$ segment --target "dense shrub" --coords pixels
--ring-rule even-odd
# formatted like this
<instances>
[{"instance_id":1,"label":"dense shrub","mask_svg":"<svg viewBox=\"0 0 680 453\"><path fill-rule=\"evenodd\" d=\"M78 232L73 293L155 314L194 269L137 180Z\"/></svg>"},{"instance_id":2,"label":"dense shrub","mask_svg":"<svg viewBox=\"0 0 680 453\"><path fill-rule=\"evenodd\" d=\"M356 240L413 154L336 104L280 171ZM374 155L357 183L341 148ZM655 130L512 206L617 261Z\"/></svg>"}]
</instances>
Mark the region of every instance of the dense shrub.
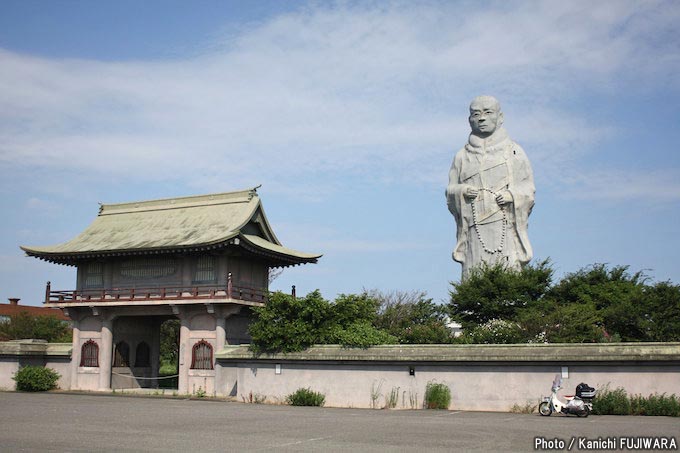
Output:
<instances>
[{"instance_id":1,"label":"dense shrub","mask_svg":"<svg viewBox=\"0 0 680 453\"><path fill-rule=\"evenodd\" d=\"M680 417L680 399L674 394L670 395L662 394L652 394L646 397L639 395L635 395L629 396L623 388L618 388L613 391L606 387L598 391L597 396L593 402L593 413L600 415L638 415L661 416L669 416Z\"/></svg>"},{"instance_id":2,"label":"dense shrub","mask_svg":"<svg viewBox=\"0 0 680 453\"><path fill-rule=\"evenodd\" d=\"M653 394L646 397L639 395L634 395L630 397L631 407L631 414L636 415L661 416L667 416L680 417L680 399L677 398L675 394L668 396L665 394Z\"/></svg>"},{"instance_id":3,"label":"dense shrub","mask_svg":"<svg viewBox=\"0 0 680 453\"><path fill-rule=\"evenodd\" d=\"M398 343L397 339L373 324L378 306L378 302L367 294L357 295L339 295L333 303L325 300L318 290L300 298L279 292L271 293L266 306L254 308L255 319L248 329L252 339L251 349L258 353L267 352L292 352L301 351L315 344L340 344L345 347L355 347L366 348L377 344Z\"/></svg>"},{"instance_id":4,"label":"dense shrub","mask_svg":"<svg viewBox=\"0 0 680 453\"><path fill-rule=\"evenodd\" d=\"M349 325L345 328L340 328L335 331L329 339L329 343L336 343L348 348L366 348L380 344L397 344L397 339L386 332L379 329L366 322L357 322Z\"/></svg>"},{"instance_id":5,"label":"dense shrub","mask_svg":"<svg viewBox=\"0 0 680 453\"><path fill-rule=\"evenodd\" d=\"M622 388L617 388L611 391L607 386L598 390L596 398L593 401L593 414L600 415L629 415L631 412L631 404L626 391Z\"/></svg>"},{"instance_id":6,"label":"dense shrub","mask_svg":"<svg viewBox=\"0 0 680 453\"><path fill-rule=\"evenodd\" d=\"M292 352L301 351L315 344L323 343L329 332L329 320L330 304L321 295L319 291L314 291L303 297L296 297L280 292L271 293L265 306L253 308L255 319L249 327L249 332L252 338L251 348L256 352Z\"/></svg>"},{"instance_id":7,"label":"dense shrub","mask_svg":"<svg viewBox=\"0 0 680 453\"><path fill-rule=\"evenodd\" d=\"M286 397L286 402L291 405L296 406L323 406L325 403L325 397L322 393L313 391L308 388L300 388L291 394Z\"/></svg>"},{"instance_id":8,"label":"dense shrub","mask_svg":"<svg viewBox=\"0 0 680 453\"><path fill-rule=\"evenodd\" d=\"M57 388L57 382L61 375L52 369L40 366L25 366L16 372L13 378L16 382L16 390L32 392L45 391L51 390Z\"/></svg>"},{"instance_id":9,"label":"dense shrub","mask_svg":"<svg viewBox=\"0 0 680 453\"><path fill-rule=\"evenodd\" d=\"M449 387L442 383L429 382L426 387L425 398L425 409L448 409L451 401L451 393Z\"/></svg>"}]
</instances>

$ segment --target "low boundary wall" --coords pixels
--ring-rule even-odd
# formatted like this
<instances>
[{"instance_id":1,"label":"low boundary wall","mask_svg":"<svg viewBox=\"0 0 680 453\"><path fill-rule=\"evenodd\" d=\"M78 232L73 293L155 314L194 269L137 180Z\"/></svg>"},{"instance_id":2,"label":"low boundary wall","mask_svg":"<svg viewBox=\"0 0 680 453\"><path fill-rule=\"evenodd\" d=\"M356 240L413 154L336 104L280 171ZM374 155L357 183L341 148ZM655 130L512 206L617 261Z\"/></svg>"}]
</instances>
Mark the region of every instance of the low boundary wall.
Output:
<instances>
[{"instance_id":1,"label":"low boundary wall","mask_svg":"<svg viewBox=\"0 0 680 453\"><path fill-rule=\"evenodd\" d=\"M61 389L69 389L71 380L71 353L72 347L71 343L48 343L42 340L17 340L13 341L0 342L0 390L15 390L15 382L12 378L19 368L26 365L45 366L53 369L58 372L61 376L57 384Z\"/></svg>"},{"instance_id":2,"label":"low boundary wall","mask_svg":"<svg viewBox=\"0 0 680 453\"><path fill-rule=\"evenodd\" d=\"M630 394L673 393L680 395L680 343L621 343L617 344L459 345L418 345L378 346L367 349L345 349L338 346L316 346L304 352L255 356L246 346L227 347L217 354L220 382L216 382L216 388L231 389L231 394L239 399L264 398L271 402L283 402L287 395L302 387L321 392L326 395L326 405L338 407L385 408L388 398L398 396L396 408L411 409L423 407L425 389L428 382L444 383L451 389L452 399L450 409L463 410L508 411L515 404L537 403L542 395L549 395L551 383L557 373L563 376L563 394L573 394L576 385L583 382L595 387L624 387Z\"/></svg>"},{"instance_id":3,"label":"low boundary wall","mask_svg":"<svg viewBox=\"0 0 680 453\"><path fill-rule=\"evenodd\" d=\"M334 407L381 408L386 406L388 399L396 400L396 409L418 409L423 407L425 389L428 382L443 383L451 389L452 399L450 409L463 410L507 411L515 404L537 403L541 396L550 394L550 383L557 373L563 376L563 394L571 394L579 383L585 382L594 387L622 387L632 394L666 393L680 395L680 343L618 343L612 344L465 345L388 345L362 349L348 349L337 346L316 346L300 353L254 355L247 346L227 346L215 354L215 370L201 375L197 385L215 391L207 393L219 396L230 396L246 401L265 398L270 403L283 403L287 395L302 387L321 392L326 396L326 405ZM71 380L71 344L56 344L33 340L0 342L0 389L12 390L16 387L12 377L22 365L47 365L60 373L59 388L69 391Z\"/></svg>"}]
</instances>

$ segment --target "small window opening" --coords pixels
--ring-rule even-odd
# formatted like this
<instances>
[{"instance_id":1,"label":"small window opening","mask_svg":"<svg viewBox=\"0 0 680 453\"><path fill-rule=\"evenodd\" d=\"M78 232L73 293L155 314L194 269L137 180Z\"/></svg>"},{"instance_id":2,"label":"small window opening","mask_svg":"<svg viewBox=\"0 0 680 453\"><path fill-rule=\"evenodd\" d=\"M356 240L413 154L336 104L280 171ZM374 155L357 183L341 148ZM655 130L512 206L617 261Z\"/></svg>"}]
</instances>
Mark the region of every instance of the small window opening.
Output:
<instances>
[{"instance_id":1,"label":"small window opening","mask_svg":"<svg viewBox=\"0 0 680 453\"><path fill-rule=\"evenodd\" d=\"M100 262L91 262L87 265L86 272L85 287L90 288L103 286L103 264Z\"/></svg>"},{"instance_id":2,"label":"small window opening","mask_svg":"<svg viewBox=\"0 0 680 453\"><path fill-rule=\"evenodd\" d=\"M98 351L99 349L97 343L92 340L88 340L88 341L84 343L81 349L81 358L80 367L98 367Z\"/></svg>"},{"instance_id":3,"label":"small window opening","mask_svg":"<svg viewBox=\"0 0 680 453\"><path fill-rule=\"evenodd\" d=\"M206 340L202 340L193 345L192 356L192 360L191 369L196 369L213 370L213 349L211 345Z\"/></svg>"},{"instance_id":4,"label":"small window opening","mask_svg":"<svg viewBox=\"0 0 680 453\"><path fill-rule=\"evenodd\" d=\"M216 281L215 266L215 257L211 256L200 256L197 260L195 273L194 278L194 282L199 283L211 283Z\"/></svg>"}]
</instances>

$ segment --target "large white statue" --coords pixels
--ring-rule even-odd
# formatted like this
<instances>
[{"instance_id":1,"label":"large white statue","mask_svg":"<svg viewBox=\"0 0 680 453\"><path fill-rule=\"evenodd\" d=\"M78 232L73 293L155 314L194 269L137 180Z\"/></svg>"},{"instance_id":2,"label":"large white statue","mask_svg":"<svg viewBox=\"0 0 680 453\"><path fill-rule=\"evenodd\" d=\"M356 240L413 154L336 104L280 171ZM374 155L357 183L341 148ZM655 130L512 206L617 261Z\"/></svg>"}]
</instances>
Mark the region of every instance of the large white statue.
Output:
<instances>
[{"instance_id":1,"label":"large white statue","mask_svg":"<svg viewBox=\"0 0 680 453\"><path fill-rule=\"evenodd\" d=\"M472 130L467 143L455 156L449 175L449 184L446 191L447 204L456 221L457 227L457 243L453 252L453 259L462 264L462 279L466 278L472 268L485 263L489 265L502 264L508 268L518 270L532 259L533 253L527 234L529 216L534 205L535 190L531 165L523 149L511 140L503 126L503 115L498 101L490 96L479 96L470 103L469 122Z\"/></svg>"}]
</instances>

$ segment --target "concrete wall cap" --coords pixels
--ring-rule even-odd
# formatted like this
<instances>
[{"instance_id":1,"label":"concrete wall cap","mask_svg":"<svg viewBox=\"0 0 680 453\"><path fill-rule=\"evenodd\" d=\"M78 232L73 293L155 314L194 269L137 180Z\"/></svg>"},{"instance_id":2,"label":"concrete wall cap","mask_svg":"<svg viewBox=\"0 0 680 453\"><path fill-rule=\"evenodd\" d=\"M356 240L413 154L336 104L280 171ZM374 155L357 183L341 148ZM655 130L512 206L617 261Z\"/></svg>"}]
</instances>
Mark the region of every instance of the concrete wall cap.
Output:
<instances>
[{"instance_id":1,"label":"concrete wall cap","mask_svg":"<svg viewBox=\"0 0 680 453\"><path fill-rule=\"evenodd\" d=\"M72 343L48 343L43 340L27 339L29 340L13 340L4 342L0 342L0 356L59 356L70 357L72 350Z\"/></svg>"},{"instance_id":2,"label":"concrete wall cap","mask_svg":"<svg viewBox=\"0 0 680 453\"><path fill-rule=\"evenodd\" d=\"M487 345L381 345L365 349L353 348L344 348L338 345L324 345L314 346L304 351L292 353L254 354L247 345L225 347L216 354L216 359L224 361L260 360L301 361L375 361L398 362L487 362L502 361L506 362L591 361L680 361L680 342L673 343L635 343L557 344Z\"/></svg>"}]
</instances>

